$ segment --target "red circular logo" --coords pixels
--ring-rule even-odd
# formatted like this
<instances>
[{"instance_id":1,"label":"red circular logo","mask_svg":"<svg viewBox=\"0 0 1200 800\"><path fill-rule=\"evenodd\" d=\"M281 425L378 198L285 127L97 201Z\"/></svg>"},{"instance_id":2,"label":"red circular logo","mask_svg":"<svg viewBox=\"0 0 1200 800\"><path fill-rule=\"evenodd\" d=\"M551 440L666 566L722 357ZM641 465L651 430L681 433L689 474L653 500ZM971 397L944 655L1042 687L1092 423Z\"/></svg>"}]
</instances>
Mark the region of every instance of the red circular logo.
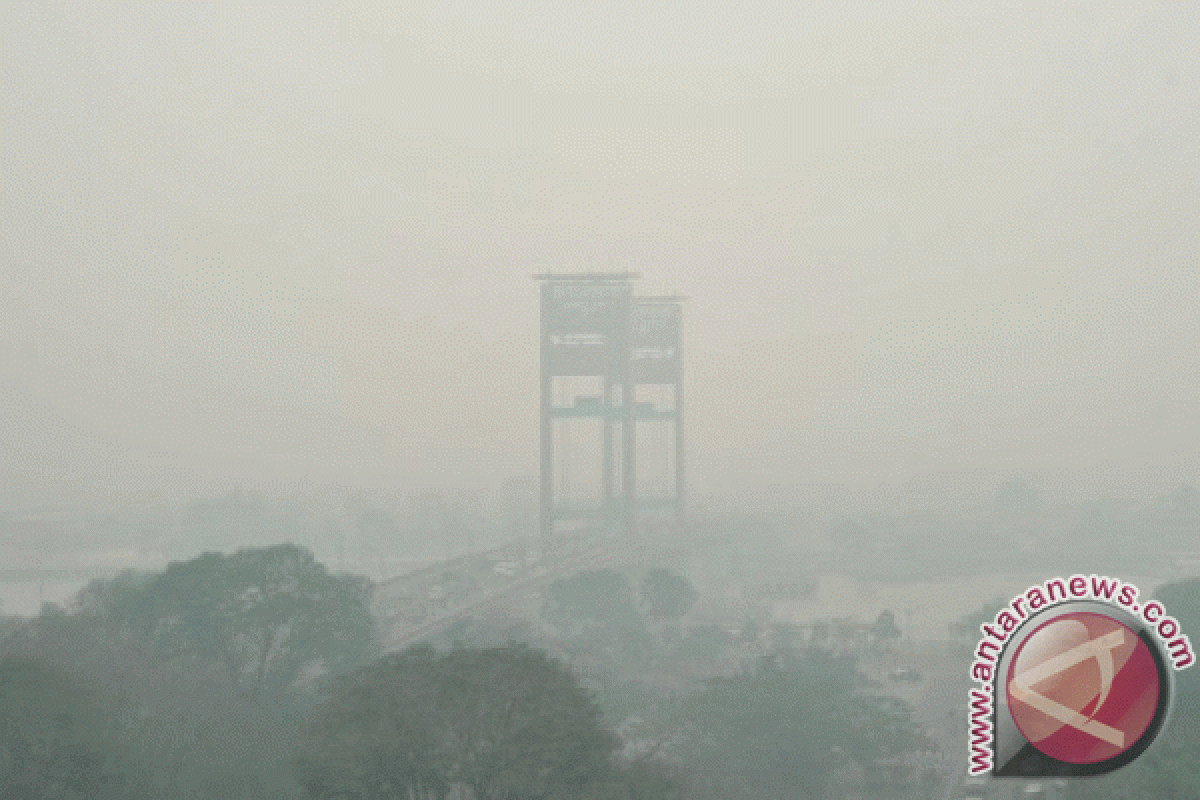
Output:
<instances>
[{"instance_id":1,"label":"red circular logo","mask_svg":"<svg viewBox=\"0 0 1200 800\"><path fill-rule=\"evenodd\" d=\"M1009 667L1005 691L1013 720L1026 739L1045 755L1070 764L1093 764L1115 758L1138 744L1155 719L1161 688L1156 661L1146 644L1133 630L1109 616L1092 612L1065 613L1041 625L1022 642Z\"/></svg>"}]
</instances>

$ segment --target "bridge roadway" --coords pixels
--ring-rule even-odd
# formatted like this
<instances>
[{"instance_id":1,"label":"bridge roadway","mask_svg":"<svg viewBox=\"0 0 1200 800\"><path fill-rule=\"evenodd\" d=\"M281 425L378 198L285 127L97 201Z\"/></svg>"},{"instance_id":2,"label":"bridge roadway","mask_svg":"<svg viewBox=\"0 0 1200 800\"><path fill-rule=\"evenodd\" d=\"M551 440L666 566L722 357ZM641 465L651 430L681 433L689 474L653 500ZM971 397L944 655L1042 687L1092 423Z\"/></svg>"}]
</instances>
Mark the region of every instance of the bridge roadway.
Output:
<instances>
[{"instance_id":1,"label":"bridge roadway","mask_svg":"<svg viewBox=\"0 0 1200 800\"><path fill-rule=\"evenodd\" d=\"M594 534L580 538L573 550L557 558L545 558L533 566L522 565L520 574L474 593L461 604L416 624L406 624L405 614L395 610L400 603L383 599L377 605L384 648L389 651L400 650L448 627L457 620L511 606L522 596L580 571L619 567L657 565L670 558L693 553L719 541L721 537L709 536L702 537L673 535L643 536L631 541L619 535ZM425 571L428 575L439 572L443 567L432 567Z\"/></svg>"},{"instance_id":2,"label":"bridge roadway","mask_svg":"<svg viewBox=\"0 0 1200 800\"><path fill-rule=\"evenodd\" d=\"M468 592L458 605L429 614L427 607L419 622L411 614L413 606L421 602L417 595L430 586L430 581L443 572L467 565L467 559L437 564L420 571L417 582L424 585L414 594L414 575L403 576L383 584L375 606L385 650L400 650L448 627L457 620L514 606L527 594L580 571L624 567L667 566L674 558L691 556L727 540L737 532L706 526L656 535L642 535L631 539L621 535L595 532L564 537L555 543L558 552L545 553L538 564L520 566L518 574L507 578L494 575L490 569L484 574L471 576L480 578L480 589ZM809 576L858 570L837 552L813 552L804 557L804 570ZM920 556L904 547L875 548L872 560L881 565L898 567L901 573L918 568ZM1144 569L1149 575L1164 571L1179 580L1181 563L1188 563L1188 557L1178 558L1146 558L1143 563L1131 558L1125 569ZM1003 547L992 553L977 552L982 562L973 566L980 572L1003 566L1008 559ZM1055 572L1063 571L1049 566L1069 562L1067 554L1054 551L1043 554L1048 568ZM397 594L396 586L406 581L411 590ZM1019 568L1036 570L1036 566L1022 564Z\"/></svg>"}]
</instances>

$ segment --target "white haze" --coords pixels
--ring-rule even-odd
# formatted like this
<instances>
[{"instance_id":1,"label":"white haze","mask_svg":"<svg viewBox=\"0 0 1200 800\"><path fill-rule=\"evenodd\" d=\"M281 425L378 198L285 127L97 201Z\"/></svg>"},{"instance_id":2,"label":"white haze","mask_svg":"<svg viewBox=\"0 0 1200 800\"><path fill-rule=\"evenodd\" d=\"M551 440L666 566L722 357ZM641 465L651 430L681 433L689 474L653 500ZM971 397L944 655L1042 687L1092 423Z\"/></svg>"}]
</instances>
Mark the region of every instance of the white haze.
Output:
<instances>
[{"instance_id":1,"label":"white haze","mask_svg":"<svg viewBox=\"0 0 1200 800\"><path fill-rule=\"evenodd\" d=\"M1064 494L1119 490L1146 497L1200 477L1200 239L1200 11L1193 3L971 3L358 3L289 5L8 3L0 10L3 202L0 217L1 488L162 490L211 478L286 485L303 478L358 484L489 486L537 471L537 291L531 272L634 268L644 274L640 291L685 293L690 486L701 494L827 482L866 487L943 469L1038 474Z\"/></svg>"}]
</instances>

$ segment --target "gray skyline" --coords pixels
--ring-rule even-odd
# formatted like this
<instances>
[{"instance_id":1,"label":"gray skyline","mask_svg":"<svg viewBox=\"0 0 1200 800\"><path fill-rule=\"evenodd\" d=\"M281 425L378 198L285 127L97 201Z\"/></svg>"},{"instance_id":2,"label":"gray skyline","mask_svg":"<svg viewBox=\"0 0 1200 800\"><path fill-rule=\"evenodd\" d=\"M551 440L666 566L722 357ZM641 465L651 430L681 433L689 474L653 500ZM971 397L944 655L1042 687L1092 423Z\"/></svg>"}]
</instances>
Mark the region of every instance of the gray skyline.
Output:
<instances>
[{"instance_id":1,"label":"gray skyline","mask_svg":"<svg viewBox=\"0 0 1200 800\"><path fill-rule=\"evenodd\" d=\"M537 471L537 290L531 272L637 269L642 293L684 293L690 487L699 494L824 481L866 486L946 469L1045 474L1065 491L1153 493L1200 480L1200 317L1196 221L1200 205L1200 11L1188 3L757 3L726 11L691 6L524 4L521 8L373 3L282 6L6 4L1 11L0 371L5 405L0 484L164 486L193 474L287 484L298 479L491 487Z\"/></svg>"}]
</instances>

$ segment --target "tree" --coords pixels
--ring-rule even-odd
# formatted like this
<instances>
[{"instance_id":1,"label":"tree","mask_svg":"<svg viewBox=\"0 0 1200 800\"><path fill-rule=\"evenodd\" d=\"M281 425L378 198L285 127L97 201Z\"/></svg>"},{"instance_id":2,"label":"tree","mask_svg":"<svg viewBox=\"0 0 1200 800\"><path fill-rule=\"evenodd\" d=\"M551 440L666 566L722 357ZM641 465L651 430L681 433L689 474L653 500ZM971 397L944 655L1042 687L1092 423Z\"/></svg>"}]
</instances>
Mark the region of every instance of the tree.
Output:
<instances>
[{"instance_id":1,"label":"tree","mask_svg":"<svg viewBox=\"0 0 1200 800\"><path fill-rule=\"evenodd\" d=\"M631 599L631 589L625 576L616 570L597 570L577 573L568 578L555 581L546 591L542 609L543 618L562 632L579 634L591 626L626 627L633 625L638 615Z\"/></svg>"},{"instance_id":2,"label":"tree","mask_svg":"<svg viewBox=\"0 0 1200 800\"><path fill-rule=\"evenodd\" d=\"M637 758L621 768L616 784L617 791L610 794L613 800L679 800L685 796L686 782L678 770L651 757Z\"/></svg>"},{"instance_id":3,"label":"tree","mask_svg":"<svg viewBox=\"0 0 1200 800\"><path fill-rule=\"evenodd\" d=\"M653 569L642 580L639 591L639 596L643 607L648 611L650 618L657 628L660 641L669 647L677 646L682 640L681 619L693 606L697 598L697 593L689 580L666 569Z\"/></svg>"},{"instance_id":4,"label":"tree","mask_svg":"<svg viewBox=\"0 0 1200 800\"><path fill-rule=\"evenodd\" d=\"M107 609L128 609L136 603L136 599L152 575L127 571L110 580L94 582L77 596L73 604L76 613L68 613L66 609L51 603L44 604L40 614L16 631L5 644L7 650L67 671L96 689L112 696L117 703L125 702L148 687L157 677L144 640L130 635L127 630L95 607L102 605Z\"/></svg>"},{"instance_id":5,"label":"tree","mask_svg":"<svg viewBox=\"0 0 1200 800\"><path fill-rule=\"evenodd\" d=\"M226 796L235 785L275 792L297 791L290 769L297 720L310 704L308 689L321 674L338 675L367 662L379 649L368 604L370 583L352 576L332 576L306 551L288 544L269 548L244 550L232 556L210 553L187 562L175 562L160 574L127 573L112 580L94 582L74 599L74 613L47 610L21 638L20 646L86 675L123 705L128 722L122 739L166 797L207 790L212 796Z\"/></svg>"},{"instance_id":6,"label":"tree","mask_svg":"<svg viewBox=\"0 0 1200 800\"><path fill-rule=\"evenodd\" d=\"M601 726L600 710L568 669L539 650L517 644L484 650L457 648L441 655L427 646L392 655L339 680L328 701L321 707L296 769L310 798L361 796L381 798L440 797L454 785L469 787L476 798L538 797L555 798L586 796L589 789L612 781L617 738Z\"/></svg>"},{"instance_id":7,"label":"tree","mask_svg":"<svg viewBox=\"0 0 1200 800\"><path fill-rule=\"evenodd\" d=\"M578 573L569 578L554 582L545 593L542 608L542 617L564 635L579 641L586 639L608 653L619 663L628 666L646 665L653 654L654 643L642 617L634 606L631 587L623 574L613 569Z\"/></svg>"},{"instance_id":8,"label":"tree","mask_svg":"<svg viewBox=\"0 0 1200 800\"><path fill-rule=\"evenodd\" d=\"M132 636L149 644L157 656L164 661L221 668L232 685L254 696L265 689L278 690L292 687L301 676L315 669L333 674L360 665L377 653L374 622L369 609L370 583L363 578L331 575L307 550L289 544L241 551L231 557L211 552L186 562L173 562L166 571L136 586L127 581L119 584L95 583L78 598L84 613L109 627L109 635Z\"/></svg>"},{"instance_id":9,"label":"tree","mask_svg":"<svg viewBox=\"0 0 1200 800\"><path fill-rule=\"evenodd\" d=\"M872 627L871 633L874 640L889 646L901 637L901 632L896 623L894 612L887 610L880 613Z\"/></svg>"},{"instance_id":10,"label":"tree","mask_svg":"<svg viewBox=\"0 0 1200 800\"><path fill-rule=\"evenodd\" d=\"M640 596L642 602L648 609L651 616L658 619L668 619L677 620L685 615L693 607L698 595L689 580L666 569L654 569L649 572L641 583Z\"/></svg>"},{"instance_id":11,"label":"tree","mask_svg":"<svg viewBox=\"0 0 1200 800\"><path fill-rule=\"evenodd\" d=\"M296 764L297 778L308 796L314 800L351 796L406 798L410 789L419 797L441 797L448 788L448 763L439 746L434 704L440 692L437 655L431 647L420 647L384 657L377 663L338 679L305 736Z\"/></svg>"},{"instance_id":12,"label":"tree","mask_svg":"<svg viewBox=\"0 0 1200 800\"><path fill-rule=\"evenodd\" d=\"M669 705L658 720L659 734L666 742L668 757L688 772L699 797L747 798L823 797L835 768L847 759L863 764L925 745L907 707L892 699L858 692L860 681L853 661L811 649L785 667L771 657L733 677L713 679L704 688Z\"/></svg>"},{"instance_id":13,"label":"tree","mask_svg":"<svg viewBox=\"0 0 1200 800\"><path fill-rule=\"evenodd\" d=\"M120 797L126 787L122 759L111 743L115 738L117 725L115 716L99 702L96 696L62 672L44 663L21 657L7 656L0 660L0 785L5 788L4 798L28 798L84 796L93 798Z\"/></svg>"},{"instance_id":14,"label":"tree","mask_svg":"<svg viewBox=\"0 0 1200 800\"><path fill-rule=\"evenodd\" d=\"M443 660L443 700L453 725L453 777L472 788L476 797L543 796L549 792L566 793L605 776L610 757L618 745L616 737L602 728L600 710L590 696L579 687L572 672L543 653L523 645L512 645L501 648L453 651Z\"/></svg>"}]
</instances>

